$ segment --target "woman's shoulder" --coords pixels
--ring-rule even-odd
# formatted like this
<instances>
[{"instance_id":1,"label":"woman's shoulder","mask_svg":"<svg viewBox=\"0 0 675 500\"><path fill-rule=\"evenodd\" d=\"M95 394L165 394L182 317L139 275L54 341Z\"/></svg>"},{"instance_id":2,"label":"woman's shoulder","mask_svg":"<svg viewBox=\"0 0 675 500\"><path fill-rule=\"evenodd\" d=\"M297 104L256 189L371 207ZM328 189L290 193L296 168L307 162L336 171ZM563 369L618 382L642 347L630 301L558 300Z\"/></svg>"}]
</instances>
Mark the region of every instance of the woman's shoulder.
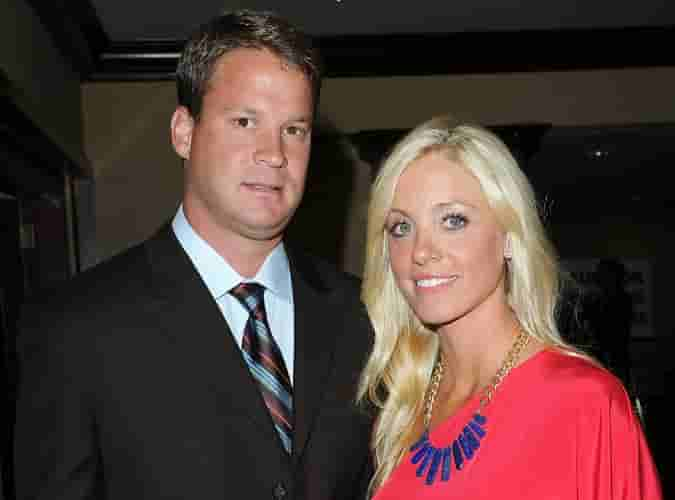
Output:
<instances>
[{"instance_id":1,"label":"woman's shoulder","mask_svg":"<svg viewBox=\"0 0 675 500\"><path fill-rule=\"evenodd\" d=\"M539 354L538 361L541 376L537 378L546 391L559 397L566 395L572 395L586 406L593 400L605 402L619 398L623 400L626 396L626 392L620 380L598 362L586 356L556 348L548 348Z\"/></svg>"}]
</instances>

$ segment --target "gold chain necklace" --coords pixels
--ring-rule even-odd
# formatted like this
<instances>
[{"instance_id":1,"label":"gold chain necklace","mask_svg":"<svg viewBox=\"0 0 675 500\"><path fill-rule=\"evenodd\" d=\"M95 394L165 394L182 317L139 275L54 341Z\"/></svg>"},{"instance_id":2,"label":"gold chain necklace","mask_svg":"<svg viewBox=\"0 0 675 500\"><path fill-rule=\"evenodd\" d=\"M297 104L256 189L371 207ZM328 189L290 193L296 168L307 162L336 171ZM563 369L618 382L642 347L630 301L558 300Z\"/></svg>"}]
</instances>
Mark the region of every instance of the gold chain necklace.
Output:
<instances>
[{"instance_id":1,"label":"gold chain necklace","mask_svg":"<svg viewBox=\"0 0 675 500\"><path fill-rule=\"evenodd\" d=\"M480 445L480 440L484 438L486 434L485 425L487 421L486 417L481 413L485 407L493 398L498 387L516 364L524 348L528 345L531 338L522 328L491 382L484 390L479 402L479 406L472 418L450 445L440 448L433 446L429 439L429 426L435 402L444 370L444 360L441 351L432 373L430 383L425 400L425 407L424 420L425 430L422 436L410 449L413 454L410 461L415 465L419 463L416 474L419 478L426 475L425 484L429 485L433 484L440 469L441 475L441 481L448 481L450 477L452 459L454 459L455 469L459 471L463 468L464 462L474 456Z\"/></svg>"}]
</instances>

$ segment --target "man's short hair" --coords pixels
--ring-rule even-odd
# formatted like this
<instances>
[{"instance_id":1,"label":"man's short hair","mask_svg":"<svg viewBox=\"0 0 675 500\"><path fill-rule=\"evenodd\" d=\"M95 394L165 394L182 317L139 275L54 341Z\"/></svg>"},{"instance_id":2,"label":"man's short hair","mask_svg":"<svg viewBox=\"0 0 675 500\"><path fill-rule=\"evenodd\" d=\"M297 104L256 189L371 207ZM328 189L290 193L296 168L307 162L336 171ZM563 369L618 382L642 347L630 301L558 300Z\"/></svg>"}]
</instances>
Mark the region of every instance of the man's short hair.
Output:
<instances>
[{"instance_id":1,"label":"man's short hair","mask_svg":"<svg viewBox=\"0 0 675 500\"><path fill-rule=\"evenodd\" d=\"M259 12L248 10L239 10L221 15L200 26L189 38L178 61L176 72L176 81L179 104L186 107L194 119L198 120L201 112L203 98L215 69L217 61L228 52L240 48L267 50L304 74L312 86L315 108L321 84L321 63L317 49L313 45L311 38L286 20L271 12Z\"/></svg>"}]
</instances>

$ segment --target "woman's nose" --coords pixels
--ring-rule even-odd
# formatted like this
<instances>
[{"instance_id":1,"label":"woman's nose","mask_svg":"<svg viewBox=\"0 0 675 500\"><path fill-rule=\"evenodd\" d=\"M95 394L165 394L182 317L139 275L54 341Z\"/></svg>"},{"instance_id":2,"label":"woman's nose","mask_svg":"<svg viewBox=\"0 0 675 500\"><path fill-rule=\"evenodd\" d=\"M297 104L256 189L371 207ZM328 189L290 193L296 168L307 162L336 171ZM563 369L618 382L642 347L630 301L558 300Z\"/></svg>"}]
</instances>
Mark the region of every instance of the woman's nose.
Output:
<instances>
[{"instance_id":1,"label":"woman's nose","mask_svg":"<svg viewBox=\"0 0 675 500\"><path fill-rule=\"evenodd\" d=\"M440 253L438 248L436 247L433 235L425 234L421 234L416 238L413 253L413 259L416 264L423 265L431 261L436 261L440 259Z\"/></svg>"}]
</instances>

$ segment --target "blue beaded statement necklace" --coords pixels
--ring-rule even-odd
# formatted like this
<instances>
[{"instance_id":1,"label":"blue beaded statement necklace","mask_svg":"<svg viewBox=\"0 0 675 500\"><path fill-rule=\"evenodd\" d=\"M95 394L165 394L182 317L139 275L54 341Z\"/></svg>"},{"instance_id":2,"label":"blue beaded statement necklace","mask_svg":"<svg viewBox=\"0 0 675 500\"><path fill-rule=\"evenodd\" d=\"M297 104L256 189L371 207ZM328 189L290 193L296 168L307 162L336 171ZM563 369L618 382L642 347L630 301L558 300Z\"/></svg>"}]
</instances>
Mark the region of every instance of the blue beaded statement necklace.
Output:
<instances>
[{"instance_id":1,"label":"blue beaded statement necklace","mask_svg":"<svg viewBox=\"0 0 675 500\"><path fill-rule=\"evenodd\" d=\"M412 454L410 460L413 465L417 465L416 477L424 477L425 485L432 485L438 477L440 471L440 481L448 481L451 476L452 462L454 462L454 469L458 472L462 470L466 461L471 460L477 453L482 440L487 434L486 425L487 419L481 412L492 399L497 388L516 364L522 351L529 342L531 337L522 328L490 384L486 387L480 400L478 409L456 438L448 445L440 448L433 445L429 438L429 426L437 393L443 376L444 366L444 359L440 350L431 378L425 401L425 408L424 421L425 429L421 437L410 449Z\"/></svg>"}]
</instances>

